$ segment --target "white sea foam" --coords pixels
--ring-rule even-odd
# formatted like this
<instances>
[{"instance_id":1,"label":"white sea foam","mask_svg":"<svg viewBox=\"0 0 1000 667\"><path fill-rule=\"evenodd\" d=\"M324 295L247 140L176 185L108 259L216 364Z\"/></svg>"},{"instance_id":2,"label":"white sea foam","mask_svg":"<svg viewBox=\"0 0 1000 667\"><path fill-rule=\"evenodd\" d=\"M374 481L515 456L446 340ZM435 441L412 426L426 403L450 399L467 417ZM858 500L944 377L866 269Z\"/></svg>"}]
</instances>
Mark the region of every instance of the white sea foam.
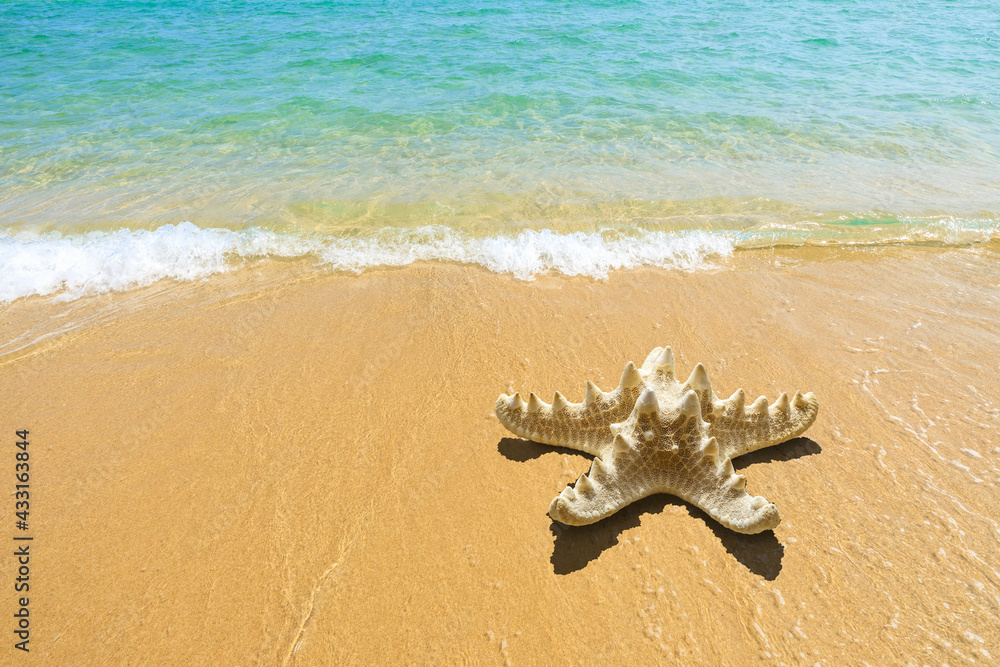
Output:
<instances>
[{"instance_id":1,"label":"white sea foam","mask_svg":"<svg viewBox=\"0 0 1000 667\"><path fill-rule=\"evenodd\" d=\"M727 236L699 231L680 234L653 231L630 235L575 232L562 234L546 230L538 231L526 230L513 237L474 238L439 226L430 226L408 231L384 231L372 239L334 239L320 254L321 259L335 269L359 272L373 266L401 266L417 261L451 261L480 265L498 273L508 273L524 280L549 272L558 272L569 276L584 275L605 279L612 270L635 268L643 265L692 270L704 267L714 257L728 256L734 248Z\"/></svg>"},{"instance_id":2,"label":"white sea foam","mask_svg":"<svg viewBox=\"0 0 1000 667\"><path fill-rule=\"evenodd\" d=\"M31 295L54 295L61 300L143 286L163 279L193 280L229 270L249 261L270 257L312 258L320 268L359 273L378 266L402 266L418 261L446 261L478 265L525 280L550 272L606 278L612 271L647 266L695 271L731 254L735 248L749 248L776 243L805 243L818 241L807 234L772 234L769 242L760 230L738 232L671 232L644 230L560 233L549 230L525 230L509 236L476 237L438 224L411 229L388 228L365 237L282 234L259 229L236 231L214 228L205 229L188 222L152 230L124 230L73 235L0 232L0 304ZM833 243L937 243L956 246L995 239L998 231L996 220L945 219L905 221L902 228L892 226L861 238L839 233L830 238Z\"/></svg>"},{"instance_id":3,"label":"white sea foam","mask_svg":"<svg viewBox=\"0 0 1000 667\"><path fill-rule=\"evenodd\" d=\"M98 232L67 237L56 233L42 236L0 234L0 302L6 303L23 296L59 293L57 298L69 300L85 295L148 285L160 279L193 280L231 268L233 257L283 253L287 244L280 243L276 235L259 232L248 234L221 229L201 229L190 223L166 225L154 231L134 231Z\"/></svg>"},{"instance_id":4,"label":"white sea foam","mask_svg":"<svg viewBox=\"0 0 1000 667\"><path fill-rule=\"evenodd\" d=\"M538 231L526 230L517 235L477 238L439 225L406 230L386 229L368 238L303 237L260 230L203 229L187 222L150 231L123 230L65 236L57 233L42 235L0 233L0 304L25 296L56 294L58 299L69 300L85 295L140 287L162 279L193 280L224 272L250 260L268 257L314 257L320 267L358 273L377 266L401 266L417 261L449 261L479 265L526 280L548 272L604 278L613 270L650 266L695 270L731 253L733 246L727 235L703 232L675 233L649 231L630 234Z\"/></svg>"}]
</instances>

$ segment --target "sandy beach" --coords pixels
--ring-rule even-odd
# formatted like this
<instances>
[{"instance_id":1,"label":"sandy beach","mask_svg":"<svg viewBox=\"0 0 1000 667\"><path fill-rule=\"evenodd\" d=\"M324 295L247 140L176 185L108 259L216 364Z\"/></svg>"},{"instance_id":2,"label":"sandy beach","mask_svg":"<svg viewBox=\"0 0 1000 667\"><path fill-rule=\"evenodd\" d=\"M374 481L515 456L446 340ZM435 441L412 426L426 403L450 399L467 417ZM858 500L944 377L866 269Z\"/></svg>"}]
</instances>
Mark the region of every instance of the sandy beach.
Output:
<instances>
[{"instance_id":1,"label":"sandy beach","mask_svg":"<svg viewBox=\"0 0 1000 667\"><path fill-rule=\"evenodd\" d=\"M717 270L694 273L649 269L613 273L607 281L550 276L527 282L468 266L435 263L350 275L317 272L305 263L268 261L195 283L162 282L147 288L63 303L35 296L0 310L1 444L9 460L4 487L13 490L14 430L30 429L32 477L31 660L39 664L556 664L985 664L1000 657L1000 497L998 244L969 248L798 249L743 252ZM616 385L623 366L661 345L672 345L681 377L703 362L721 395L742 387L749 398L812 390L820 399L820 416L804 437L736 460L750 491L776 503L783 520L776 530L749 537L729 531L692 506L669 496L650 497L593 526L574 528L553 523L545 513L553 496L590 466L589 457L513 437L492 414L497 394L515 391L582 400L588 378L606 390ZM5 558L0 612L12 627L11 560ZM13 497L0 508L8 540L13 532Z\"/></svg>"},{"instance_id":2,"label":"sandy beach","mask_svg":"<svg viewBox=\"0 0 1000 667\"><path fill-rule=\"evenodd\" d=\"M193 2L10 0L0 12L0 464L0 620L0 665L269 665L919 666L1000 664L1000 143L996 6L982 2L851 3L633 2ZM576 409L561 403L615 389L623 376L629 390ZM668 482L679 495L647 496L596 522L576 527ZM620 398L636 419L599 419ZM667 385L671 358L648 355L670 345L680 383ZM589 447L592 455L522 437ZM641 378L626 364L651 359Z\"/></svg>"}]
</instances>

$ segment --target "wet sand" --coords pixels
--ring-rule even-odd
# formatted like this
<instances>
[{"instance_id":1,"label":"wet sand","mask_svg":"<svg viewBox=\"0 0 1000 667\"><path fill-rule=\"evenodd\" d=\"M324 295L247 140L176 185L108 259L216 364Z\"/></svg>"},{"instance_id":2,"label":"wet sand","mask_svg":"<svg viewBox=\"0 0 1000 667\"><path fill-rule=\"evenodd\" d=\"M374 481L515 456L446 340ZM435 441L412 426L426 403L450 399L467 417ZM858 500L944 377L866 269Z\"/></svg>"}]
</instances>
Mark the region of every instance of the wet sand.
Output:
<instances>
[{"instance_id":1,"label":"wet sand","mask_svg":"<svg viewBox=\"0 0 1000 667\"><path fill-rule=\"evenodd\" d=\"M996 243L971 249L789 250L743 253L719 270L688 274L653 269L619 272L606 281L552 276L527 283L468 266L430 264L353 276L321 274L302 264L273 261L193 284L168 284L65 304L35 297L0 309L0 445L10 462L0 483L13 490L14 429L31 431L31 659L39 664L655 664L985 664L1000 657L1000 437L1000 270ZM518 439L501 428L491 410L497 394L514 390L581 401L588 378L609 390L628 359L639 363L657 345L672 345L680 376L704 362L719 395L743 387L749 399L802 389L818 395L821 413L804 437L736 460L751 493L775 502L783 519L775 531L747 537L724 529L694 507L667 495L648 498L591 527L555 525L545 514L552 497L591 465L587 456ZM12 558L6 557L0 603L12 659ZM0 507L6 540L15 533L13 495Z\"/></svg>"}]
</instances>

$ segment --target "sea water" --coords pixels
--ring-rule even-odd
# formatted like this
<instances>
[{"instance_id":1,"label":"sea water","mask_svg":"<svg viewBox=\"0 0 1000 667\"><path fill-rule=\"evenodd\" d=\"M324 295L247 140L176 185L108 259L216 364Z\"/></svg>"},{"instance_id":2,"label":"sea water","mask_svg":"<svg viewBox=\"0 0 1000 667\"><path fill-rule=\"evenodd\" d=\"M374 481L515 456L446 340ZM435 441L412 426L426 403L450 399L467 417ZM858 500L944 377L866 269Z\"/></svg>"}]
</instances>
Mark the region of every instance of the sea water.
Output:
<instances>
[{"instance_id":1,"label":"sea water","mask_svg":"<svg viewBox=\"0 0 1000 667\"><path fill-rule=\"evenodd\" d=\"M973 1L598 2L594 0L482 2L452 0L315 2L117 2L94 0L83 2L4 2L0 8L0 302L34 294L76 295L207 275L267 257L310 257L319 268L352 271L424 260L469 262L527 279L544 272L605 277L610 271L646 265L694 270L744 248L807 244L978 243L1000 236L1000 13L994 3Z\"/></svg>"}]
</instances>

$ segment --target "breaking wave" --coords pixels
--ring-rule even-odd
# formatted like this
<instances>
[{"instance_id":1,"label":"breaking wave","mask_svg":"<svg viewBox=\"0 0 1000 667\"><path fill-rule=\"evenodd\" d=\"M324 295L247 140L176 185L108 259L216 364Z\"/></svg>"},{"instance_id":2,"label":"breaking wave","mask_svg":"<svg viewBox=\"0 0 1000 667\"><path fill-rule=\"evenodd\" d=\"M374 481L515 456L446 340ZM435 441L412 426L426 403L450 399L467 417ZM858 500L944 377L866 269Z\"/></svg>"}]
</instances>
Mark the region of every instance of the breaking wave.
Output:
<instances>
[{"instance_id":1,"label":"breaking wave","mask_svg":"<svg viewBox=\"0 0 1000 667\"><path fill-rule=\"evenodd\" d=\"M146 230L122 230L69 235L57 233L0 232L0 304L31 295L54 295L60 300L144 286L163 279L190 281L231 270L251 261L269 258L312 258L319 269L360 273L375 267L402 266L421 261L442 261L477 265L527 281L550 272L603 279L613 271L647 266L690 271L710 267L739 249L794 245L867 245L893 243L956 245L984 242L997 237L997 221L951 219L898 221L858 238L837 230L826 234L814 224L798 229L787 226L725 231L671 231L640 229L566 232L523 230L515 235L475 236L437 224L410 229L388 228L367 236L349 237L319 234L308 236L252 228L239 231L217 228L201 228L189 222Z\"/></svg>"},{"instance_id":2,"label":"breaking wave","mask_svg":"<svg viewBox=\"0 0 1000 667\"><path fill-rule=\"evenodd\" d=\"M428 226L410 230L386 229L368 238L304 237L261 230L202 229L187 221L177 225L165 225L153 231L126 229L77 235L0 234L0 302L6 303L25 296L57 294L60 300L148 285L162 279L195 280L236 268L250 259L313 257L320 268L358 273L378 266L402 266L419 261L446 261L475 264L525 280L550 272L606 278L611 270L648 266L693 270L706 266L712 259L728 256L734 248L727 236L699 231L676 233L653 231L632 234L536 231L526 230L515 236L478 238L440 226Z\"/></svg>"}]
</instances>

